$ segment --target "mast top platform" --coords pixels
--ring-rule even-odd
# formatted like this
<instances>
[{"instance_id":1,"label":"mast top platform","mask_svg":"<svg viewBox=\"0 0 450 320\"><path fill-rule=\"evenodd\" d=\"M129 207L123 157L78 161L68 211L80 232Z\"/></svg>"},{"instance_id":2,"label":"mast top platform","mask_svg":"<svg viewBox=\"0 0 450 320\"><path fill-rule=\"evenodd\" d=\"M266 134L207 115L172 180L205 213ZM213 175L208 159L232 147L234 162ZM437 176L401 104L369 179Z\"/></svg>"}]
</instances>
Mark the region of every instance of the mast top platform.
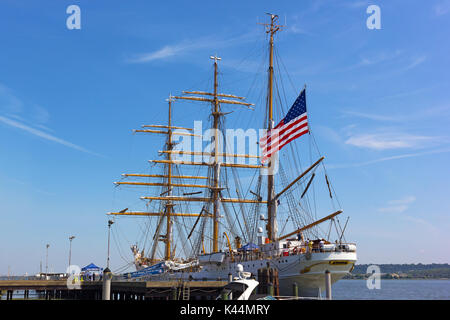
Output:
<instances>
[{"instance_id":1,"label":"mast top platform","mask_svg":"<svg viewBox=\"0 0 450 320\"><path fill-rule=\"evenodd\" d=\"M265 14L270 15L271 19L271 22L269 23L258 23L258 24L266 26L266 33L270 33L272 37L277 31L282 30L283 27L285 27L285 25L281 25L277 24L277 23L279 16L274 14L268 13Z\"/></svg>"}]
</instances>

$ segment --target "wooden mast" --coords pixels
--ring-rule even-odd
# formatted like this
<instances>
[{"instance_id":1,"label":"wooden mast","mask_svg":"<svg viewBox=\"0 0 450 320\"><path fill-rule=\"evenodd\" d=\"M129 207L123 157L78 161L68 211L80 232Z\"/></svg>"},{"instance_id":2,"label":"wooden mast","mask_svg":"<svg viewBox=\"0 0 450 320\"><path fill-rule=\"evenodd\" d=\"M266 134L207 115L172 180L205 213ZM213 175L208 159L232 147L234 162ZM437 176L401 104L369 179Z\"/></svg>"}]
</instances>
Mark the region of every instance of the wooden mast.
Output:
<instances>
[{"instance_id":1,"label":"wooden mast","mask_svg":"<svg viewBox=\"0 0 450 320\"><path fill-rule=\"evenodd\" d=\"M242 105L250 108L253 104L240 101L219 98L220 97L232 98L242 100L245 98L229 94L218 93L218 62L222 59L216 55L210 57L214 62L214 87L212 93L200 91L184 91L183 94L196 94L210 96L212 99L202 97L188 96L177 96L173 98L197 101L204 101L212 103L212 108L213 124L212 128L214 133L214 151L209 153L209 155L215 158L212 164L201 162L175 161L173 163L191 165L203 165L212 166L213 172L211 190L211 201L213 205L213 223L212 246L212 252L219 252L219 228L220 206L220 192L222 188L220 186L220 169L221 165L226 166L259 168L261 166L244 166L235 164L225 163L222 164L219 160L219 157L224 155L223 151L218 149L222 147L219 143L219 135L220 117L224 115L220 110L220 105L221 103ZM201 201L207 199L201 198L182 198L186 201ZM247 155L233 155L237 157L250 157ZM237 199L227 199L223 202L235 201ZM186 154L200 154L197 152L186 152ZM152 161L155 162L164 163L162 160ZM208 155L208 153L201 152L202 155Z\"/></svg>"},{"instance_id":2,"label":"wooden mast","mask_svg":"<svg viewBox=\"0 0 450 320\"><path fill-rule=\"evenodd\" d=\"M253 104L241 101L245 98L229 94L218 93L218 61L222 59L214 55L209 58L214 59L214 92L192 91L182 92L186 94L194 94L210 96L212 98L207 98L195 96L169 96L169 120L168 125L144 125L143 128L157 128L155 129L143 129L135 130L133 132L167 134L167 147L161 153L166 155L166 160L149 160L149 162L163 164L168 170L163 174L122 174L123 177L136 177L165 178L166 180L162 183L131 181L115 182L116 185L147 186L162 186L168 188L159 197L145 196L140 198L146 200L165 201L164 210L160 212L128 212L124 211L107 213L111 215L138 216L160 216L166 219L166 235L161 237L165 244L165 260L173 259L172 240L172 217L182 217L213 218L212 252L219 252L219 222L221 202L228 203L267 203L263 201L244 199L221 199L220 194L220 166L229 167L259 169L262 165L251 165L221 162L219 157L233 157L258 158L258 156L243 154L231 154L222 152L219 137L220 117L224 115L220 110L220 103L246 106L249 110ZM172 130L181 129L193 131L193 129L172 126L171 119L171 102L179 99L210 102L212 106L213 123L212 128L214 132L214 150L210 152L203 152L174 150L173 135L199 136L195 134ZM173 182L173 179L209 179L202 176L172 175L173 165L198 165L211 167L213 173L210 185L203 185ZM174 203L180 201L213 202L213 214L201 214L177 213L173 212ZM205 188L211 190L210 197L201 197L179 196L172 196L172 190L177 187ZM174 159L173 154L186 154L213 157L213 162L198 162L182 161ZM236 99L238 100L225 99L221 97Z\"/></svg>"},{"instance_id":3,"label":"wooden mast","mask_svg":"<svg viewBox=\"0 0 450 320\"><path fill-rule=\"evenodd\" d=\"M165 259L168 260L171 258L171 253L172 231L172 223L171 218L173 203L170 199L166 204L166 224L165 255ZM172 96L170 94L168 100L168 133L167 150L172 151L173 149L172 137L171 116L171 104L173 100ZM172 153L167 153L168 166L167 179L167 193L169 197L172 196L172 162L171 164L172 157Z\"/></svg>"},{"instance_id":4,"label":"wooden mast","mask_svg":"<svg viewBox=\"0 0 450 320\"><path fill-rule=\"evenodd\" d=\"M265 24L267 28L266 32L270 35L269 48L269 57L268 80L268 130L273 129L273 75L273 57L274 35L276 32L280 30L281 26L276 24L278 17L277 15L270 14L271 18L270 24ZM273 172L268 171L268 197L267 202L268 216L266 228L267 230L267 235L270 242L276 240L277 234L277 223L276 219L277 213L277 207L275 194L274 181L274 177ZM273 164L271 158L269 161L269 168L272 168Z\"/></svg>"},{"instance_id":5,"label":"wooden mast","mask_svg":"<svg viewBox=\"0 0 450 320\"><path fill-rule=\"evenodd\" d=\"M220 193L219 184L220 171L219 154L219 145L218 137L219 131L219 123L220 117L218 97L218 83L217 79L218 73L218 68L217 61L222 59L216 55L209 57L214 60L214 91L213 95L214 99L213 121L214 137L214 164L213 168L214 172L212 193L213 199L213 251L214 253L219 251L218 247L219 229L219 216L220 204L219 191Z\"/></svg>"}]
</instances>

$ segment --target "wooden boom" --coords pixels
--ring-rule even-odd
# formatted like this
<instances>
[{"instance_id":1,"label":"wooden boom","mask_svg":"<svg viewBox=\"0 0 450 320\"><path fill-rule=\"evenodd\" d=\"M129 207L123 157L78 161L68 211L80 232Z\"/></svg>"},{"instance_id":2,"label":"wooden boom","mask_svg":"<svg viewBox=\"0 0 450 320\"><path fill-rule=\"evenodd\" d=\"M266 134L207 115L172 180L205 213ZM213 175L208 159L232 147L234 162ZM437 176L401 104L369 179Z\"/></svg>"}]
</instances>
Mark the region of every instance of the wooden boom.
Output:
<instances>
[{"instance_id":1,"label":"wooden boom","mask_svg":"<svg viewBox=\"0 0 450 320\"><path fill-rule=\"evenodd\" d=\"M108 215L117 215L136 216L163 216L166 214L163 212L109 212ZM193 217L201 217L199 216L207 217L211 218L213 216L210 214L200 214L180 213L170 213L171 216Z\"/></svg>"},{"instance_id":2,"label":"wooden boom","mask_svg":"<svg viewBox=\"0 0 450 320\"><path fill-rule=\"evenodd\" d=\"M205 92L201 91L183 91L183 94L196 94L205 95L214 96L214 93ZM242 100L246 99L243 97L241 97L229 94L222 94L218 93L217 96L223 97L234 98Z\"/></svg>"},{"instance_id":3,"label":"wooden boom","mask_svg":"<svg viewBox=\"0 0 450 320\"><path fill-rule=\"evenodd\" d=\"M158 163L162 163L167 164L167 163L183 165L197 165L214 166L214 163L202 162L181 161L175 160L170 160L172 161L166 160L149 160L149 162ZM257 169L262 168L265 166L259 165L250 165L242 164L224 163L220 163L220 166L225 167L249 168Z\"/></svg>"},{"instance_id":4,"label":"wooden boom","mask_svg":"<svg viewBox=\"0 0 450 320\"><path fill-rule=\"evenodd\" d=\"M219 103L233 104L242 105L249 107L254 105L255 104L242 102L240 101L236 101L225 99L216 99L218 100L213 99L209 99L201 97L178 96L175 96L172 98L178 99L191 100L198 101L202 101L206 102L215 103L216 101Z\"/></svg>"},{"instance_id":5,"label":"wooden boom","mask_svg":"<svg viewBox=\"0 0 450 320\"><path fill-rule=\"evenodd\" d=\"M342 210L339 210L325 217L310 224L296 230L288 234L278 238L278 240L282 240L305 230L313 227L327 220L331 219L335 216L343 212Z\"/></svg>"},{"instance_id":6,"label":"wooden boom","mask_svg":"<svg viewBox=\"0 0 450 320\"><path fill-rule=\"evenodd\" d=\"M158 125L142 125L143 128L150 127L158 128L175 129L183 129L185 130L191 131L195 130L191 128L187 128L175 126Z\"/></svg>"},{"instance_id":7,"label":"wooden boom","mask_svg":"<svg viewBox=\"0 0 450 320\"><path fill-rule=\"evenodd\" d=\"M169 132L167 131L156 130L146 129L136 129L138 130L133 130L133 132L150 133L156 133L165 134L169 134ZM193 136L197 137L201 137L202 136L191 133L188 133L176 131L171 131L170 133L173 135Z\"/></svg>"},{"instance_id":8,"label":"wooden boom","mask_svg":"<svg viewBox=\"0 0 450 320\"><path fill-rule=\"evenodd\" d=\"M180 150L170 150L172 151L165 150L161 150L163 151L159 151L159 153L163 153L180 154L194 155L209 156L215 156L215 154L214 153L204 152L184 151ZM253 158L259 158L261 157L256 155L240 154L220 153L216 154L221 157L234 157Z\"/></svg>"},{"instance_id":9,"label":"wooden boom","mask_svg":"<svg viewBox=\"0 0 450 320\"><path fill-rule=\"evenodd\" d=\"M324 158L325 157L322 157L318 160L305 171L300 175L286 187L280 192L275 196L275 199L279 198L279 197L291 187L303 177L311 170L321 162Z\"/></svg>"},{"instance_id":10,"label":"wooden boom","mask_svg":"<svg viewBox=\"0 0 450 320\"><path fill-rule=\"evenodd\" d=\"M149 186L153 186L180 187L184 187L203 188L210 188L210 186L206 185L183 184L178 184L170 183L172 184L164 183L156 183L136 182L129 182L123 181L125 182L114 182L114 184L119 185L130 185Z\"/></svg>"},{"instance_id":11,"label":"wooden boom","mask_svg":"<svg viewBox=\"0 0 450 320\"><path fill-rule=\"evenodd\" d=\"M144 196L140 198L143 199L151 200L184 201L204 202L208 202L212 201L211 198L199 197L180 197L178 196L162 197ZM224 198L223 198L219 200L222 202L229 203L267 203L266 201L262 201L247 199Z\"/></svg>"},{"instance_id":12,"label":"wooden boom","mask_svg":"<svg viewBox=\"0 0 450 320\"><path fill-rule=\"evenodd\" d=\"M152 174L122 174L122 176L127 177L147 177L164 178L168 178L168 175ZM178 179L208 179L208 177L202 176L171 176L172 180L173 178Z\"/></svg>"}]
</instances>

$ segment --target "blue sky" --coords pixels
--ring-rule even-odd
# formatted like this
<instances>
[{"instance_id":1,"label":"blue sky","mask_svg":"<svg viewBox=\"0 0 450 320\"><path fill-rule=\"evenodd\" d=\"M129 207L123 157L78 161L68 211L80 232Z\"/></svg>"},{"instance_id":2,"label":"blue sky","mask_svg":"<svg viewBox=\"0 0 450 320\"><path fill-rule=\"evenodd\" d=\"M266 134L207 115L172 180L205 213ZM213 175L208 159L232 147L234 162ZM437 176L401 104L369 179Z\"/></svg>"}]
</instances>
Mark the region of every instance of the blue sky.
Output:
<instances>
[{"instance_id":1,"label":"blue sky","mask_svg":"<svg viewBox=\"0 0 450 320\"><path fill-rule=\"evenodd\" d=\"M209 56L217 53L221 58L221 90L245 96L258 107L258 85L252 84L253 79L263 79L265 70L260 64L266 40L262 27L256 23L266 21L266 12L277 13L287 25L277 36L277 52L288 72L286 98L293 102L302 86L307 83L308 113L312 130L322 153L326 154L326 164L343 208L350 219L346 238L358 244L359 263L413 263L450 262L449 210L450 110L450 60L448 39L450 28L450 1L291 1L161 2L139 1L116 2L98 1L4 1L0 2L0 274L6 274L9 266L14 274L37 273L40 261L45 265L45 244L49 242L49 268L64 272L68 259L69 236L74 234L72 261L82 266L92 262L103 266L106 259L107 221L106 212L141 202L135 194L123 197L114 185L121 173L147 170L147 160L155 157L159 144L145 136L132 135L131 130L145 124L166 122L166 96L188 89L211 90L211 64ZM191 127L194 120L206 120L201 107L179 103L174 108L174 123ZM235 108L227 123L237 127L261 127L260 112ZM370 3L381 7L381 30L368 30L366 9ZM66 9L71 3L81 7L81 30L68 30ZM126 244L119 250L112 244L112 267L118 269L130 256ZM138 236L125 228L120 232L132 244Z\"/></svg>"}]
</instances>

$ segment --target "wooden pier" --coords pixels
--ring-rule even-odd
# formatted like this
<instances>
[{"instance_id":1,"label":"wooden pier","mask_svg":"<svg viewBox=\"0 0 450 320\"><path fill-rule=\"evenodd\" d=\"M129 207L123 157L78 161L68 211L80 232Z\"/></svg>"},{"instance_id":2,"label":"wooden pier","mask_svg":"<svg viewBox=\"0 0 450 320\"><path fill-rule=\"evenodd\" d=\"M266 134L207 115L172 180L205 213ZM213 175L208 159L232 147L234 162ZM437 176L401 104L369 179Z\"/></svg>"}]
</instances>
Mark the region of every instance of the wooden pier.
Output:
<instances>
[{"instance_id":1,"label":"wooden pier","mask_svg":"<svg viewBox=\"0 0 450 320\"><path fill-rule=\"evenodd\" d=\"M227 281L112 281L111 288L111 300L212 300L219 296L221 290L227 283ZM23 292L23 299L30 299L30 291L36 291L36 293L41 294L41 299L50 300L56 299L67 300L102 300L102 281L82 281L79 289L69 289L66 280L6 280L0 282L0 290L6 293L6 300L13 300L13 293L19 291Z\"/></svg>"}]
</instances>

